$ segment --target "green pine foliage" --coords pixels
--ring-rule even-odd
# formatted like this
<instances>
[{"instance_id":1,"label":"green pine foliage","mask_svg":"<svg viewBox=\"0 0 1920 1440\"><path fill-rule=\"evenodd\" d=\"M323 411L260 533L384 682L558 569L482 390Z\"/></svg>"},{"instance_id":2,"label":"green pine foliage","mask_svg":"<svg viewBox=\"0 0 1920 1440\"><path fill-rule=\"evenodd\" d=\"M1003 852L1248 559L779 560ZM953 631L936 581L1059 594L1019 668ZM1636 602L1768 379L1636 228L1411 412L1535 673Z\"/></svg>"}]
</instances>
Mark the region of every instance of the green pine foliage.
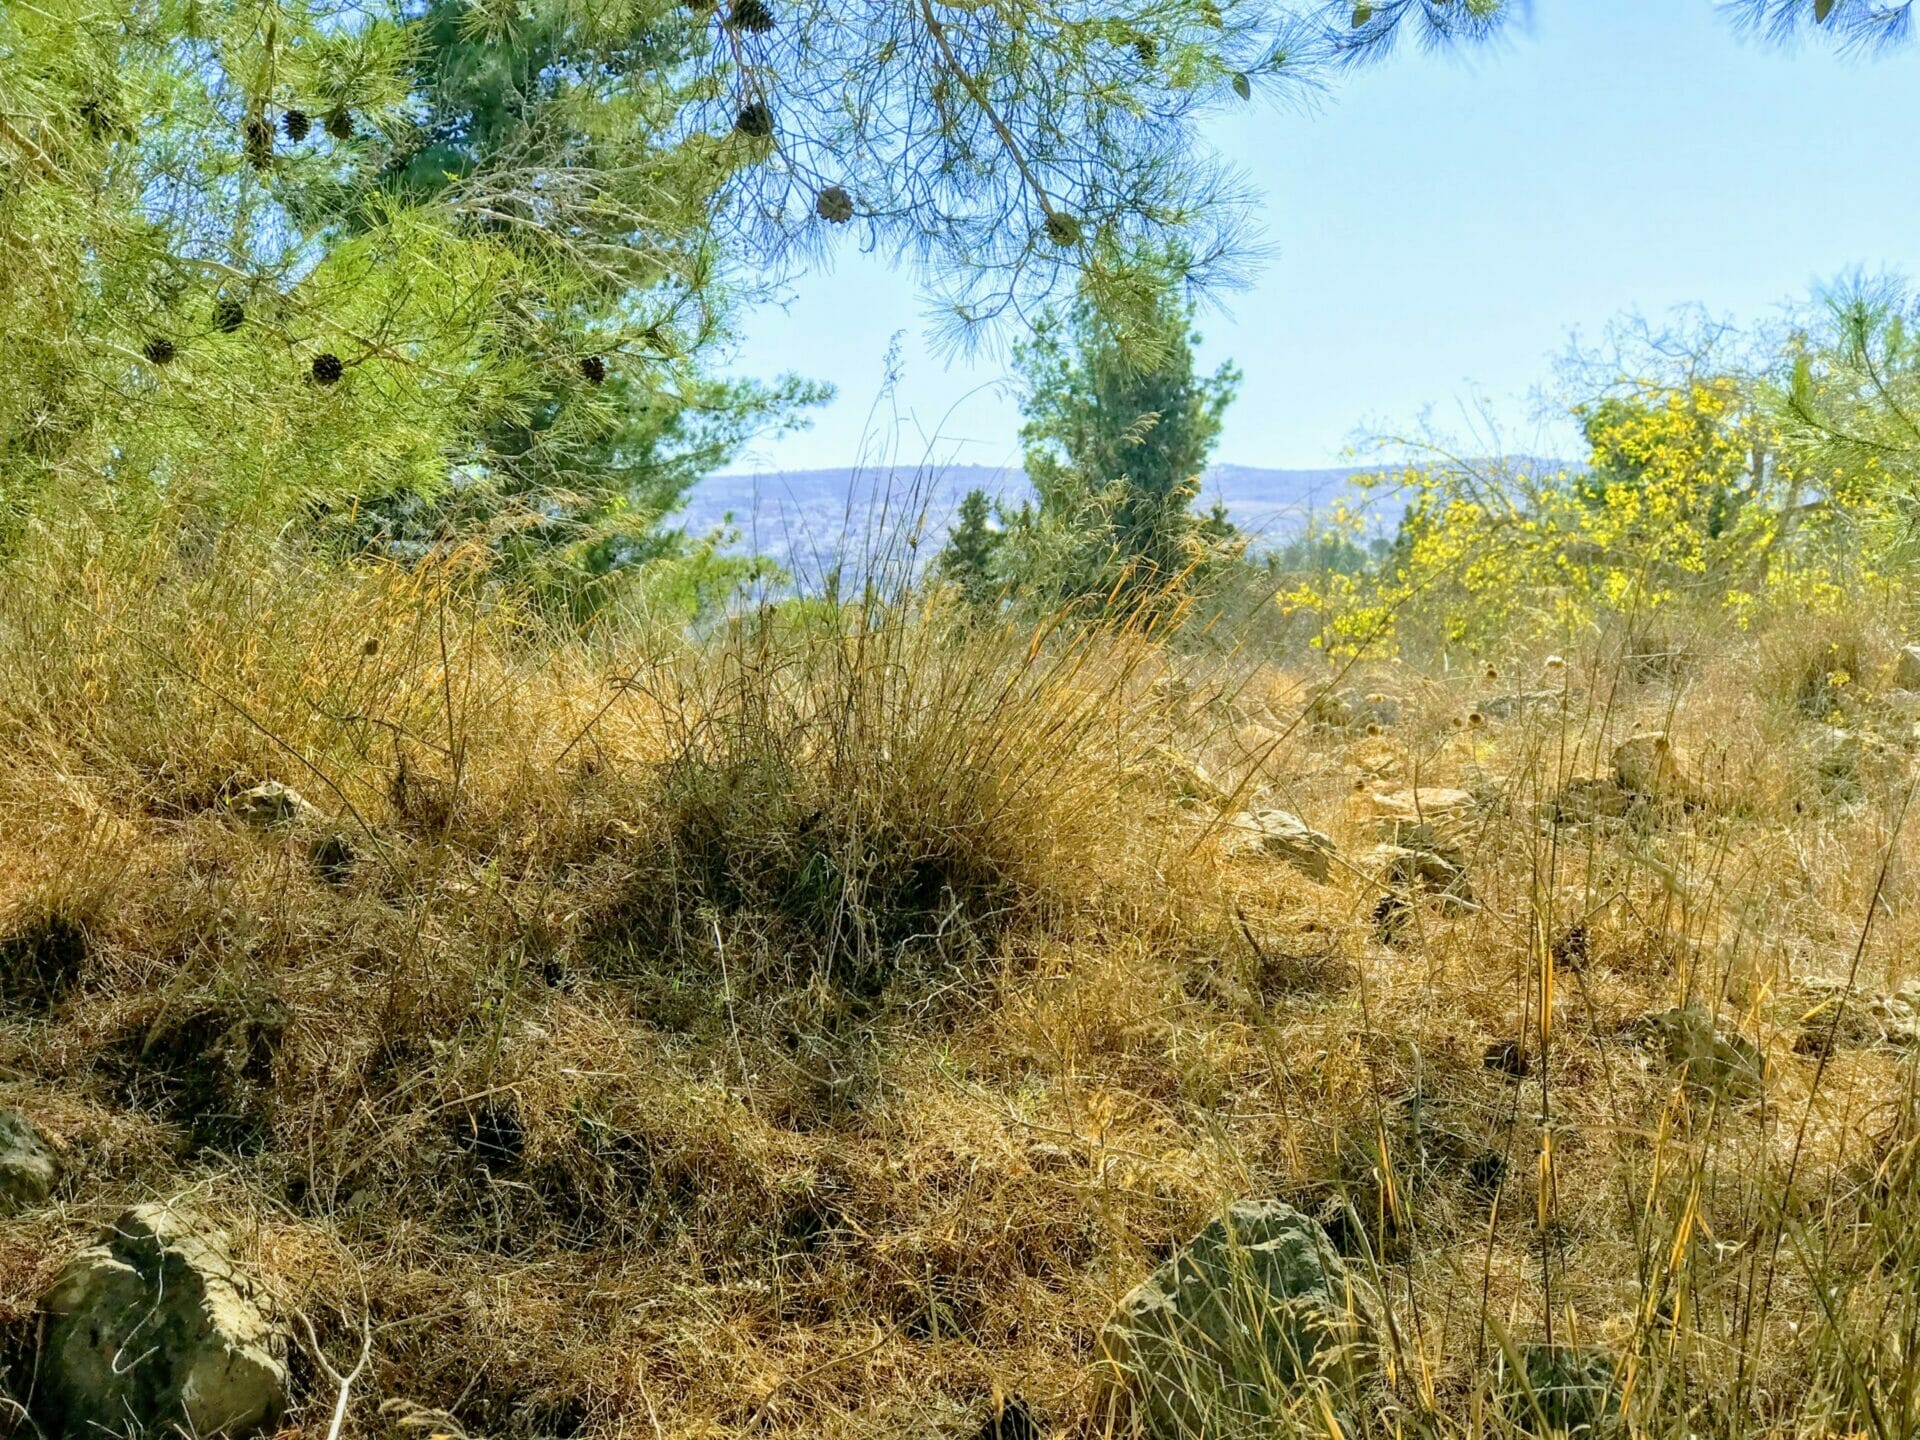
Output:
<instances>
[{"instance_id":1,"label":"green pine foliage","mask_svg":"<svg viewBox=\"0 0 1920 1440\"><path fill-rule=\"evenodd\" d=\"M1787 380L1777 386L1773 397L1782 425L1809 469L1828 478L1829 496L1847 504L1868 496L1883 503L1897 533L1884 537L1909 552L1920 515L1920 298L1903 282L1886 279L1855 279L1828 292L1792 342Z\"/></svg>"},{"instance_id":2,"label":"green pine foliage","mask_svg":"<svg viewBox=\"0 0 1920 1440\"><path fill-rule=\"evenodd\" d=\"M962 599L971 607L980 608L996 604L1006 592L1006 578L1002 573L1001 554L1005 539L1004 532L993 523L991 500L984 490L973 488L963 497L951 531L935 565L936 579L956 587Z\"/></svg>"},{"instance_id":3,"label":"green pine foliage","mask_svg":"<svg viewBox=\"0 0 1920 1440\"><path fill-rule=\"evenodd\" d=\"M1070 284L1143 333L1143 254L1208 256L1176 268L1195 284L1229 271L1246 202L1196 138L1204 113L1262 90L1307 84L1329 56L1315 20L1253 0L1126 0L1118 5L769 4L752 10L657 0L472 4L450 0L173 0L127 9L49 0L0 10L0 416L0 545L39 529L124 539L253 527L266 536L435 545L481 536L496 565L551 588L562 613L599 614L613 573L677 551L658 530L688 479L751 433L797 421L823 390L788 378L760 388L716 381L743 307L836 241L881 248L919 265L959 340L1030 314Z\"/></svg>"},{"instance_id":4,"label":"green pine foliage","mask_svg":"<svg viewBox=\"0 0 1920 1440\"><path fill-rule=\"evenodd\" d=\"M1194 513L1200 478L1241 379L1231 362L1207 376L1195 372L1191 302L1164 288L1155 294L1145 335L1131 327L1134 317L1109 313L1084 289L1064 317L1047 316L1014 352L1022 387L1024 461L1038 500L1016 517L1011 540L1014 571L1028 587L1049 600L1087 594L1139 597L1185 588L1235 550L1235 535L1223 512Z\"/></svg>"}]
</instances>

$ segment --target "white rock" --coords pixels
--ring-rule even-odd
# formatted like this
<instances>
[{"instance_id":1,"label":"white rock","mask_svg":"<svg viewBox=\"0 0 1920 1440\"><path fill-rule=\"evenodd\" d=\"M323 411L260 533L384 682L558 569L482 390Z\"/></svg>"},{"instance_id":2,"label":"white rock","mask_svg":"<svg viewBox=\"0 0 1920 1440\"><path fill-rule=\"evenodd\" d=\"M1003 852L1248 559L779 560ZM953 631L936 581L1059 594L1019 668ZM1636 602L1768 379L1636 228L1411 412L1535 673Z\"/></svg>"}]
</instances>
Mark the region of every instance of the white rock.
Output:
<instances>
[{"instance_id":1,"label":"white rock","mask_svg":"<svg viewBox=\"0 0 1920 1440\"><path fill-rule=\"evenodd\" d=\"M1903 690L1920 690L1920 644L1909 644L1902 647L1896 660L1895 685Z\"/></svg>"},{"instance_id":2,"label":"white rock","mask_svg":"<svg viewBox=\"0 0 1920 1440\"><path fill-rule=\"evenodd\" d=\"M277 781L268 781L233 797L228 806L231 813L248 824L264 829L291 828L317 819L320 812L297 791Z\"/></svg>"},{"instance_id":3,"label":"white rock","mask_svg":"<svg viewBox=\"0 0 1920 1440\"><path fill-rule=\"evenodd\" d=\"M58 1178L58 1162L42 1136L18 1111L0 1108L0 1214L40 1204L48 1198Z\"/></svg>"},{"instance_id":4,"label":"white rock","mask_svg":"<svg viewBox=\"0 0 1920 1440\"><path fill-rule=\"evenodd\" d=\"M96 1243L69 1262L41 1303L48 1320L34 1411L44 1433L57 1436L187 1433L241 1437L273 1429L286 1407L285 1336L268 1318L227 1253L225 1237L164 1204L147 1204L128 1211Z\"/></svg>"},{"instance_id":5,"label":"white rock","mask_svg":"<svg viewBox=\"0 0 1920 1440\"><path fill-rule=\"evenodd\" d=\"M1229 844L1230 853L1237 855L1266 855L1291 865L1323 884L1328 879L1330 862L1338 851L1330 837L1314 829L1298 816L1282 809L1244 813L1232 822L1234 834Z\"/></svg>"}]
</instances>

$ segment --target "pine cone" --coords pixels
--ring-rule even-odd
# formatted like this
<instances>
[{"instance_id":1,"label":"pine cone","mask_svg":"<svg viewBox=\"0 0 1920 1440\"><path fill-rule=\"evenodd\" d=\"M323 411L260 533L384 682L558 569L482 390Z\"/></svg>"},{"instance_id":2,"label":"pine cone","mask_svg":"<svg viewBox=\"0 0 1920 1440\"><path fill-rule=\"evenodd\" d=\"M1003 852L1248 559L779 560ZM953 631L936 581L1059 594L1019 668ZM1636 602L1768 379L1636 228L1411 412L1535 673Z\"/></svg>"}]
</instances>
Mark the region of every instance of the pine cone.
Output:
<instances>
[{"instance_id":1,"label":"pine cone","mask_svg":"<svg viewBox=\"0 0 1920 1440\"><path fill-rule=\"evenodd\" d=\"M854 205L851 195L841 186L833 185L821 190L816 197L815 212L818 217L832 224L838 225L848 223L854 216Z\"/></svg>"},{"instance_id":2,"label":"pine cone","mask_svg":"<svg viewBox=\"0 0 1920 1440\"><path fill-rule=\"evenodd\" d=\"M289 142L300 143L306 139L311 129L311 120L307 113L302 110L295 108L286 111L282 118L282 129Z\"/></svg>"},{"instance_id":3,"label":"pine cone","mask_svg":"<svg viewBox=\"0 0 1920 1440\"><path fill-rule=\"evenodd\" d=\"M177 349L175 344L169 337L157 336L148 340L143 347L145 358L151 363L157 366L164 366L176 359Z\"/></svg>"},{"instance_id":4,"label":"pine cone","mask_svg":"<svg viewBox=\"0 0 1920 1440\"><path fill-rule=\"evenodd\" d=\"M580 372L588 382L596 386L600 385L605 381L607 374L607 365L603 357L596 355L589 355L581 358L579 364Z\"/></svg>"},{"instance_id":5,"label":"pine cone","mask_svg":"<svg viewBox=\"0 0 1920 1440\"><path fill-rule=\"evenodd\" d=\"M775 28L776 20L769 6L762 0L735 0L729 11L726 24L731 28L753 34L764 34Z\"/></svg>"},{"instance_id":6,"label":"pine cone","mask_svg":"<svg viewBox=\"0 0 1920 1440\"><path fill-rule=\"evenodd\" d=\"M323 352L313 359L310 372L312 380L323 385L331 385L338 382L344 375L344 366L339 357L331 352Z\"/></svg>"},{"instance_id":7,"label":"pine cone","mask_svg":"<svg viewBox=\"0 0 1920 1440\"><path fill-rule=\"evenodd\" d=\"M773 131L773 114L764 102L754 101L741 108L736 117L735 130L748 137L757 139L769 137Z\"/></svg>"}]
</instances>

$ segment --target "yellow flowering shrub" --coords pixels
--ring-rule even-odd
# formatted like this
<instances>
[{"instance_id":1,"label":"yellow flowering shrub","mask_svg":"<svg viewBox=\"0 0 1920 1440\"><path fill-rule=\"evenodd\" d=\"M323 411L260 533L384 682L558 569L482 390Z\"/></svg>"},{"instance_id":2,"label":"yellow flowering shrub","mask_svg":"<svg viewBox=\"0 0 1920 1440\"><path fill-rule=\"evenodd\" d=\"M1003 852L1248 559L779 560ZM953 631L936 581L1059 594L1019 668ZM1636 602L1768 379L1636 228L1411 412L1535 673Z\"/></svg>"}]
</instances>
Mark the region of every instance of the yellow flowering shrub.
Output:
<instances>
[{"instance_id":1,"label":"yellow flowering shrub","mask_svg":"<svg viewBox=\"0 0 1920 1440\"><path fill-rule=\"evenodd\" d=\"M1275 597L1282 609L1314 619L1317 645L1341 653L1389 650L1411 644L1470 649L1570 634L1613 616L1645 630L1679 603L1717 605L1741 620L1761 598L1791 598L1815 608L1838 607L1870 573L1843 539L1851 510L1868 503L1863 487L1811 486L1793 463L1777 427L1746 386L1728 377L1671 385L1639 382L1576 410L1590 451L1584 468L1544 472L1521 465L1457 461L1382 474L1366 482L1408 498L1398 535L1386 559L1367 573L1298 576Z\"/></svg>"}]
</instances>

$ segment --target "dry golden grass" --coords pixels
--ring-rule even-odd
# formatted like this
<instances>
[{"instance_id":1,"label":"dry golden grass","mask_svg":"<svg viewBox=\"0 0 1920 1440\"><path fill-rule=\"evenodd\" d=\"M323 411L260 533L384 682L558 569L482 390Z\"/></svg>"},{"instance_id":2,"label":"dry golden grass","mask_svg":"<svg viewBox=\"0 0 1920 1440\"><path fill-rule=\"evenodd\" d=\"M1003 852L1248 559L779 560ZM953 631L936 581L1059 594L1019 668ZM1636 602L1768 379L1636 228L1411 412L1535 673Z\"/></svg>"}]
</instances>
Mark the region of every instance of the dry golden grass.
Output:
<instances>
[{"instance_id":1,"label":"dry golden grass","mask_svg":"<svg viewBox=\"0 0 1920 1440\"><path fill-rule=\"evenodd\" d=\"M1635 681L1603 646L1536 681L1530 656L1494 679L1365 666L1337 683L1398 702L1374 734L1302 719L1331 679L1242 658L1197 667L1134 626L1020 632L921 607L755 615L699 645L637 637L595 645L547 637L462 570L265 573L219 556L124 569L23 561L0 601L0 970L61 980L0 993L0 1094L58 1141L69 1170L57 1203L0 1223L0 1384L25 1386L35 1300L66 1255L130 1200L183 1193L227 1225L271 1290L343 1357L370 1306L375 1357L348 1429L509 1436L989 1436L999 1401L1016 1396L1047 1432L1101 1433L1092 1339L1112 1303L1233 1197L1278 1195L1321 1217L1392 1308L1382 1387L1346 1423L1370 1431L1512 1432L1495 1394L1505 1348L1548 1338L1613 1348L1637 1431L1909 1435L1918 1421L1913 1060L1895 1047L1806 1043L1810 979L1884 991L1908 977L1913 749L1885 689L1894 643L1864 623L1837 637L1784 617L1754 637L1719 637L1676 675ZM1417 785L1466 788L1478 802L1458 833L1472 904L1413 897L1394 945L1377 922L1379 794ZM1554 798L1637 728L1671 732L1707 803L1555 825ZM1703 1089L1634 1022L1691 1000L1766 1052L1764 1087ZM1232 814L1267 805L1296 811L1340 846L1327 885L1225 844ZM287 831L242 824L226 802L270 779L301 790L320 814ZM296 1425L322 1428L333 1396L310 1355L297 1368ZM1801 683L1841 647L1856 666L1817 716ZM1566 700L1500 714L1499 696L1543 686ZM1526 1052L1521 1080L1485 1063L1500 1041Z\"/></svg>"}]
</instances>

